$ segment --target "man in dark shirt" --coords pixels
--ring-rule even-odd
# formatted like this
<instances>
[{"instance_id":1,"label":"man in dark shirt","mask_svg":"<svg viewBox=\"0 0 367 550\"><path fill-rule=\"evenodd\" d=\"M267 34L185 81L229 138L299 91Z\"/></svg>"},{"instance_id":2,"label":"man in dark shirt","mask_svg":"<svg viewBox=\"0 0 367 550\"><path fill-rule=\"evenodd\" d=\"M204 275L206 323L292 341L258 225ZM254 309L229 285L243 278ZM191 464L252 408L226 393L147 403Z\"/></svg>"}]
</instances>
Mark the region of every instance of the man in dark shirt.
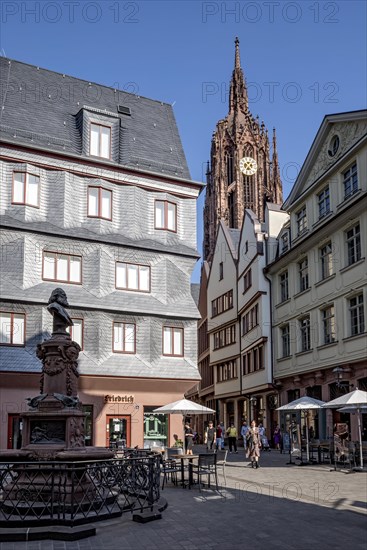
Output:
<instances>
[{"instance_id":1,"label":"man in dark shirt","mask_svg":"<svg viewBox=\"0 0 367 550\"><path fill-rule=\"evenodd\" d=\"M211 450L213 449L213 445L216 437L216 431L214 427L213 422L209 422L209 426L206 428L205 435L205 441L204 441L207 447L207 450Z\"/></svg>"}]
</instances>

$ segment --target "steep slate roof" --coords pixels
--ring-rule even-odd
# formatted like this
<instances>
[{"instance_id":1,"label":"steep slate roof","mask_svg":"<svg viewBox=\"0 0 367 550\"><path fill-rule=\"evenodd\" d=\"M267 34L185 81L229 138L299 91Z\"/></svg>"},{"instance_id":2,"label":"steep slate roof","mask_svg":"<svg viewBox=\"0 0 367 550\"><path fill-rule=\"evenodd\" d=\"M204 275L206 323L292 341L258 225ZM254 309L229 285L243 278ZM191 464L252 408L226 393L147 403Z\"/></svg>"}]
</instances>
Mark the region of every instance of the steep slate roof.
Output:
<instances>
[{"instance_id":1,"label":"steep slate roof","mask_svg":"<svg viewBox=\"0 0 367 550\"><path fill-rule=\"evenodd\" d=\"M169 247L153 239L133 239L127 235L119 232L99 234L83 227L69 228L71 227L64 228L54 225L48 221L24 221L5 215L1 215L0 228L15 228L18 230L29 231L57 236L63 236L67 238L74 238L81 239L85 241L99 242L113 245L117 244L129 247L144 249L158 252L160 251L166 254L178 254L195 258L200 258L197 251L181 243L179 237L175 234L170 235Z\"/></svg>"},{"instance_id":2,"label":"steep slate roof","mask_svg":"<svg viewBox=\"0 0 367 550\"><path fill-rule=\"evenodd\" d=\"M111 120L120 120L119 136L120 140L119 164L131 168L145 170L178 178L191 179L171 105L69 76L3 57L0 61L0 73L2 81L1 94L0 131L2 139L10 142L32 146L55 152L77 155L81 158L89 158L81 154L80 130L78 126L78 114L84 106L98 115L112 116ZM131 116L117 113L118 105L130 108Z\"/></svg>"},{"instance_id":3,"label":"steep slate roof","mask_svg":"<svg viewBox=\"0 0 367 550\"><path fill-rule=\"evenodd\" d=\"M241 229L233 229L228 228L226 224L221 219L220 223L220 227L221 226L229 247L231 253L234 260L236 261L238 258L238 246L240 238L241 233Z\"/></svg>"},{"instance_id":4,"label":"steep slate roof","mask_svg":"<svg viewBox=\"0 0 367 550\"><path fill-rule=\"evenodd\" d=\"M129 357L125 362L123 357L117 357L112 354L107 359L96 362L94 358L84 351L79 354L78 365L78 369L81 375L95 375L131 377L150 378L171 378L197 380L199 379L197 368L191 362L184 358L159 358L159 369L156 364L150 364L143 360L138 355ZM41 361L35 356L35 347L33 346L22 348L3 347L1 355L1 372L41 373L42 369Z\"/></svg>"},{"instance_id":5,"label":"steep slate roof","mask_svg":"<svg viewBox=\"0 0 367 550\"><path fill-rule=\"evenodd\" d=\"M182 318L187 319L198 319L200 316L193 298L191 294L177 294L175 299L166 305L150 294L123 295L123 302L118 291L113 292L105 296L95 293L81 285L67 285L67 292L68 300L72 307L86 309L86 304L88 304L88 308L113 311L120 313L135 314L144 314L157 315L162 317L178 319ZM1 280L1 290L3 295L9 300L15 301L20 300L30 303L36 303L47 304L49 298L55 287L55 282L47 282L43 281L37 285L27 288L22 288L9 277L4 275Z\"/></svg>"}]
</instances>

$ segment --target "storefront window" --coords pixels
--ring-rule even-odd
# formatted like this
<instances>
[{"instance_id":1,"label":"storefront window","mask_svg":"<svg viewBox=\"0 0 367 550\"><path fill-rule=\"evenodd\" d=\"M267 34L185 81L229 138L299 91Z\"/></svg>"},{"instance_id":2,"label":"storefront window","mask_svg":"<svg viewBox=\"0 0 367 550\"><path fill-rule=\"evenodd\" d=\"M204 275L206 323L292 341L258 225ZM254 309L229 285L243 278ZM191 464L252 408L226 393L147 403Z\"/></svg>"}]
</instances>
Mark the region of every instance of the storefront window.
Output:
<instances>
[{"instance_id":1,"label":"storefront window","mask_svg":"<svg viewBox=\"0 0 367 550\"><path fill-rule=\"evenodd\" d=\"M168 419L167 415L154 413L153 412L156 407L144 407L144 448L147 448L157 446L162 447L167 446L168 436Z\"/></svg>"}]
</instances>

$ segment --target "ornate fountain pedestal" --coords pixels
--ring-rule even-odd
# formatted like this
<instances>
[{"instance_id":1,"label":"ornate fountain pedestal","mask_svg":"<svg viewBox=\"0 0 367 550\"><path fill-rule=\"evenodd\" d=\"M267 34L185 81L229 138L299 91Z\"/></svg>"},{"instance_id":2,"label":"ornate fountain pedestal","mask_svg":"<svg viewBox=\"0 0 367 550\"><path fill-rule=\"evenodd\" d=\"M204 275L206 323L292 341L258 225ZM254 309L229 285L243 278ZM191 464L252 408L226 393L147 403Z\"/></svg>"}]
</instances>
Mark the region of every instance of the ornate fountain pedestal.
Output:
<instances>
[{"instance_id":1,"label":"ornate fountain pedestal","mask_svg":"<svg viewBox=\"0 0 367 550\"><path fill-rule=\"evenodd\" d=\"M23 449L0 451L0 462L14 463L12 480L3 488L1 507L5 514L39 518L39 525L44 524L52 525L52 517L61 509L63 514L83 515L83 501L97 510L106 504L105 490L99 488L94 477L93 463L113 458L113 452L103 448L85 447L85 415L82 411L82 405L78 397L78 359L80 348L78 344L72 341L66 329L72 322L65 309L68 305L65 292L61 289L55 289L50 297L48 309L53 316L53 332L50 339L37 346L37 356L43 363L39 395L28 399L30 410L22 414L23 424ZM76 506L79 510L73 514Z\"/></svg>"}]
</instances>

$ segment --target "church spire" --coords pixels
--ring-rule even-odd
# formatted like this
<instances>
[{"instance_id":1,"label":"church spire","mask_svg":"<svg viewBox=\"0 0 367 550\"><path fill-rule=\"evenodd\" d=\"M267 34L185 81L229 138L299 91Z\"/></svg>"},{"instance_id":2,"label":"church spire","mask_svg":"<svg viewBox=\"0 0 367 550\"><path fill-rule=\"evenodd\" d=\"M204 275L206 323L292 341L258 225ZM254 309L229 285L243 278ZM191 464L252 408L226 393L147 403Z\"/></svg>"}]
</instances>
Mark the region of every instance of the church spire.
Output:
<instances>
[{"instance_id":1,"label":"church spire","mask_svg":"<svg viewBox=\"0 0 367 550\"><path fill-rule=\"evenodd\" d=\"M229 112L241 110L245 113L248 109L248 101L247 90L243 73L241 66L240 57L239 40L237 36L235 42L235 61L234 68L230 85L229 106Z\"/></svg>"},{"instance_id":2,"label":"church spire","mask_svg":"<svg viewBox=\"0 0 367 550\"><path fill-rule=\"evenodd\" d=\"M273 129L273 143L272 166L272 173L273 179L274 197L273 202L281 204L282 202L282 186L280 176L280 172L279 167L277 150L276 133L275 126Z\"/></svg>"},{"instance_id":3,"label":"church spire","mask_svg":"<svg viewBox=\"0 0 367 550\"><path fill-rule=\"evenodd\" d=\"M239 44L239 40L238 37L236 37L235 42L235 69L241 69L240 56Z\"/></svg>"}]
</instances>

